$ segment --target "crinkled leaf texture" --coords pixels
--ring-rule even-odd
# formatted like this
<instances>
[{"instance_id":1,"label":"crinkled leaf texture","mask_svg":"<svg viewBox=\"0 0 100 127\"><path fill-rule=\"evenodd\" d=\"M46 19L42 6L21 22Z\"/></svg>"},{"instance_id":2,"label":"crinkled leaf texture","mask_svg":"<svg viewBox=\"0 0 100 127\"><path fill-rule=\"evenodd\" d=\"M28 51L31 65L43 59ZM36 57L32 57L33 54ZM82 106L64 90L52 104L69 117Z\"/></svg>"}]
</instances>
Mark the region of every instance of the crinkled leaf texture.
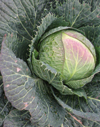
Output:
<instances>
[{"instance_id":1,"label":"crinkled leaf texture","mask_svg":"<svg viewBox=\"0 0 100 127\"><path fill-rule=\"evenodd\" d=\"M98 26L100 23L100 15L99 11L100 13L100 8L98 3L100 3L99 0L96 1L94 5L95 5L95 7L91 6L90 5L94 4L91 2L96 0L81 0L83 1L82 4L78 1L80 0L64 0L66 1L62 3L64 4L59 4L58 2L57 6L58 7L53 10L52 11L58 16L63 18L61 19L63 19L70 24L69 25L69 26L78 28L84 26L91 25Z\"/></svg>"},{"instance_id":2,"label":"crinkled leaf texture","mask_svg":"<svg viewBox=\"0 0 100 127\"><path fill-rule=\"evenodd\" d=\"M32 78L31 75L30 71L26 63L20 59L15 56L12 51L8 48L7 47L5 43L5 38L2 44L2 46L0 60L0 68L3 78L4 88L5 94L8 99L15 108L19 110L28 110L31 115L31 121L33 125L41 126L45 127L44 126L50 125L56 127L57 127L61 124L62 124L64 119L65 113L64 109L59 105L50 92L49 88L48 83L45 82L38 78Z\"/></svg>"},{"instance_id":3,"label":"crinkled leaf texture","mask_svg":"<svg viewBox=\"0 0 100 127\"><path fill-rule=\"evenodd\" d=\"M15 110L10 111L10 112L7 118L5 119L3 127L25 127L23 126L28 127L37 127L33 125L32 126L30 120L30 116L28 112L29 111L20 111L15 109Z\"/></svg>"},{"instance_id":4,"label":"crinkled leaf texture","mask_svg":"<svg viewBox=\"0 0 100 127\"><path fill-rule=\"evenodd\" d=\"M5 119L9 113L12 107L8 101L3 93L2 94L0 97L0 127L2 127L3 123L5 120Z\"/></svg>"},{"instance_id":5,"label":"crinkled leaf texture","mask_svg":"<svg viewBox=\"0 0 100 127\"><path fill-rule=\"evenodd\" d=\"M49 6L51 2L48 0L15 0L0 0L0 48L1 46L2 39L4 35L10 33L12 37L15 32L17 35L17 40L21 40L19 41L20 43L18 44L15 40L14 44L18 46L15 47L18 48L19 52L18 54L17 52L17 56L22 59L26 60L27 58L27 52L28 46L31 42L36 33L37 25L41 23L42 17L49 13L45 13L45 11L46 7L50 8ZM21 45L23 45L22 49L24 46L23 52L20 52L23 50L19 50Z\"/></svg>"},{"instance_id":6,"label":"crinkled leaf texture","mask_svg":"<svg viewBox=\"0 0 100 127\"><path fill-rule=\"evenodd\" d=\"M77 28L81 28L83 26L88 26L86 25L93 26L91 25L98 26L100 23L100 10L99 3L100 5L100 0L54 0L52 1L56 4L52 4L51 0L0 0L0 46L2 41L2 37L6 34L10 33L12 37L9 37L9 41L6 43L12 42L12 47L16 47L13 50L17 57L21 58L25 60L27 59L26 54L28 47L28 46L31 42L31 39L36 38L36 40L40 39L40 35L42 35L47 28L49 21L48 23L43 20L43 21L45 25L45 29L41 29L38 26L38 30L40 30L40 33L37 39L35 36L35 32L37 29L37 25L41 24L41 21L43 17L44 17L51 12L53 14L58 18L57 21L52 23L52 24L53 25L48 28L49 31L49 28L54 28L60 26L66 26L66 25L70 27L72 26ZM99 74L95 76L93 80L93 84L87 85L85 87L86 92L89 96L88 105L83 99L82 97L81 102L79 97L69 96L67 96L67 101L66 99L68 105L75 109L74 106L76 103L76 109L80 110L81 111L89 111L97 113L100 112L99 108L100 106L99 101L100 103L100 94L99 96L100 91L99 87L100 81L100 74ZM86 119L77 116L67 111L65 119L63 125L65 127L82 127L86 126L91 127L100 127L100 123L95 121L90 121ZM19 127L18 122L20 122L15 119L19 119L20 115L14 119L13 118L15 117L11 117L12 113L20 114L21 111L13 111L9 114L8 118L9 119L10 118L14 121L9 125L14 125L16 122L16 126ZM95 35L99 35L97 38L94 38L94 34L91 36L92 33L95 33L95 31L90 31L89 32L90 28L89 27L88 32L90 37L89 40L93 36L92 43L94 39L98 44L100 39L100 33L97 31ZM4 117L7 117L7 114L3 112L3 117L1 117L1 122L0 124L2 124L4 120ZM99 59L100 57L100 46L96 46L98 55ZM3 107L6 104L1 104L2 106L0 106L1 111L4 111ZM49 19L50 23L56 18L52 18L54 19ZM24 123L19 125L25 125L26 122L23 119ZM84 3L82 5L78 2ZM59 22L61 18L63 21ZM58 1L62 2L61 3L60 5ZM94 27L95 30L97 30L98 29ZM14 103L14 100L11 101ZM51 9L50 7L49 5L51 5ZM23 47L23 51L22 53L22 49ZM6 54L7 56L8 58L8 54ZM12 82L13 82L12 78L10 81L12 80ZM21 98L18 99L21 100ZM3 103L3 101L0 102ZM86 3L83 2L85 1ZM85 4L88 3L90 4ZM29 87L30 89L30 84ZM2 101L2 96L1 99Z\"/></svg>"},{"instance_id":7,"label":"crinkled leaf texture","mask_svg":"<svg viewBox=\"0 0 100 127\"><path fill-rule=\"evenodd\" d=\"M96 98L95 93L96 91L99 96L99 90L96 89L97 86L98 88L98 85L97 84L91 88L90 86L94 84L90 84L85 88L87 89L86 92L88 96L87 101L86 101L82 98L80 98L76 96L67 96L67 99L65 96L61 96L57 94L56 95L53 91L53 93L59 104L61 104L66 110L66 115L65 120L64 122L68 124L69 126L73 126L70 123L70 118L73 122L74 127L76 125L82 127L85 125L86 126L93 127L97 127L95 126L99 127L100 125L100 98L98 95ZM92 91L93 89L94 88L95 88L94 92ZM66 127L66 124L65 125L64 127ZM91 94L92 93L92 96ZM71 100L73 101L70 101Z\"/></svg>"}]
</instances>

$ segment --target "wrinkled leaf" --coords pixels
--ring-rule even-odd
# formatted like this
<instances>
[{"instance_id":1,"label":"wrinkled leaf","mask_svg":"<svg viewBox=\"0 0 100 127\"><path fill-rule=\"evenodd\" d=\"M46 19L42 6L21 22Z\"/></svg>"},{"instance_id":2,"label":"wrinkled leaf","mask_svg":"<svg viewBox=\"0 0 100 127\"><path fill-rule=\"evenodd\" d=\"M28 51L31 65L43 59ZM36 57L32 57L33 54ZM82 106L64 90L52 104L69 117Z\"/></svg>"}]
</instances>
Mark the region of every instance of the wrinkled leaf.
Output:
<instances>
[{"instance_id":1,"label":"wrinkled leaf","mask_svg":"<svg viewBox=\"0 0 100 127\"><path fill-rule=\"evenodd\" d=\"M94 12L91 12L91 6L88 4L84 2L82 4L77 0L66 0L62 5L58 3L57 6L58 7L54 9L53 12L60 17L61 17L67 22L69 22L69 26L78 28L79 27L83 26L92 25L98 26L100 23L100 18L99 20L100 12L100 8L99 6L95 6L97 7L92 11Z\"/></svg>"},{"instance_id":2,"label":"wrinkled leaf","mask_svg":"<svg viewBox=\"0 0 100 127\"><path fill-rule=\"evenodd\" d=\"M1 16L0 17L2 25L0 25L5 27L1 27L4 31L5 33L6 29L14 32L18 33L19 36L25 37L25 38L30 40L31 38L32 40L32 36L34 32L34 30L36 27L36 22L39 23L39 18L40 18L42 13L40 13L44 8L47 5L45 5L47 1L45 0L29 0L31 1L23 0L19 0L15 1L11 0L7 1L8 0L1 0L0 3L1 6L0 11Z\"/></svg>"},{"instance_id":3,"label":"wrinkled leaf","mask_svg":"<svg viewBox=\"0 0 100 127\"><path fill-rule=\"evenodd\" d=\"M2 126L4 121L5 121L5 119L10 111L12 107L11 105L8 101L4 94L3 93L1 97L0 95L0 127Z\"/></svg>"},{"instance_id":4,"label":"wrinkled leaf","mask_svg":"<svg viewBox=\"0 0 100 127\"><path fill-rule=\"evenodd\" d=\"M98 122L90 121L82 118L74 115L75 114L71 114L71 113L67 111L66 114L65 121L64 119L63 127L99 127L100 125L100 123Z\"/></svg>"},{"instance_id":5,"label":"wrinkled leaf","mask_svg":"<svg viewBox=\"0 0 100 127\"><path fill-rule=\"evenodd\" d=\"M33 126L31 124L30 120L30 116L28 112L26 111L19 111L15 109L16 110L11 110L4 122L3 127L5 127L37 127L33 125Z\"/></svg>"},{"instance_id":6,"label":"wrinkled leaf","mask_svg":"<svg viewBox=\"0 0 100 127\"><path fill-rule=\"evenodd\" d=\"M81 3L85 2L89 4L91 7L91 11L95 10L98 5L99 7L100 3L100 0L79 0Z\"/></svg>"},{"instance_id":7,"label":"wrinkled leaf","mask_svg":"<svg viewBox=\"0 0 100 127\"><path fill-rule=\"evenodd\" d=\"M31 75L30 71L26 63L22 60L16 57L12 51L8 48L7 47L4 41L6 40L4 39L2 46L0 60L0 68L3 78L4 88L5 94L7 98L16 109L21 110L27 110L30 112L31 116L31 121L33 125L44 126L50 125L56 127L62 123L65 115L64 110L57 102L51 94L50 90L49 89L48 83L45 82L38 78L32 78ZM58 120L59 118L59 122Z\"/></svg>"},{"instance_id":8,"label":"wrinkled leaf","mask_svg":"<svg viewBox=\"0 0 100 127\"><path fill-rule=\"evenodd\" d=\"M95 41L98 37L100 34L100 26L94 27L96 26L84 26L86 27L81 27L80 30L82 30L85 34L85 35L95 46L99 44L100 46L99 41Z\"/></svg>"},{"instance_id":9,"label":"wrinkled leaf","mask_svg":"<svg viewBox=\"0 0 100 127\"><path fill-rule=\"evenodd\" d=\"M89 84L85 86L85 88L87 96L87 101L82 98L81 98L74 96L61 96L56 93L55 94L53 93L55 97L62 106L66 109L67 115L68 116L73 117L70 119L72 122L72 118L74 119L74 123L73 121L74 125L76 120L78 122L77 127L80 123L81 126L87 125L85 126L94 127L95 126L99 127L100 125L100 101L99 86L98 84L92 85L94 84ZM67 119L69 119L69 117L65 117L65 121L69 123L71 122ZM72 124L69 125L72 126ZM70 101L71 100L73 101Z\"/></svg>"},{"instance_id":10,"label":"wrinkled leaf","mask_svg":"<svg viewBox=\"0 0 100 127\"><path fill-rule=\"evenodd\" d=\"M3 87L2 76L0 78L1 78L0 81L0 98L2 96L3 92Z\"/></svg>"},{"instance_id":11,"label":"wrinkled leaf","mask_svg":"<svg viewBox=\"0 0 100 127\"><path fill-rule=\"evenodd\" d=\"M31 71L34 71L32 70L32 65L31 65L31 62L32 62L32 52L33 52L34 48L35 47L36 49L38 49L37 43L38 43L39 40L40 38L44 34L47 28L52 24L52 22L56 20L56 17L49 13L48 15L46 15L47 16L42 19L42 22L40 26L37 27L38 31L33 39L31 45L30 45L30 55L29 55L29 58L28 61L31 69ZM35 46L33 47L33 46ZM34 72L33 72L34 73Z\"/></svg>"},{"instance_id":12,"label":"wrinkled leaf","mask_svg":"<svg viewBox=\"0 0 100 127\"><path fill-rule=\"evenodd\" d=\"M27 57L24 55L27 55L27 51L29 47L28 46L31 42L36 33L37 25L40 24L41 21L43 16L44 16L48 13L41 13L46 10L45 9L47 6L49 10L50 6L50 2L47 1L49 0L29 0L31 1L23 0L16 0L18 1L12 0L1 0L0 3L0 46L1 48L1 44L3 36L9 33L12 37L15 33L17 37L16 39L20 42L21 42L20 46L22 46L26 49L23 50L26 51L26 54L23 54L23 53L18 56L19 58L21 55L21 60L24 56L25 57L24 59L25 61ZM16 41L14 42L16 46L18 44ZM18 47L17 51L19 50L19 46Z\"/></svg>"}]
</instances>

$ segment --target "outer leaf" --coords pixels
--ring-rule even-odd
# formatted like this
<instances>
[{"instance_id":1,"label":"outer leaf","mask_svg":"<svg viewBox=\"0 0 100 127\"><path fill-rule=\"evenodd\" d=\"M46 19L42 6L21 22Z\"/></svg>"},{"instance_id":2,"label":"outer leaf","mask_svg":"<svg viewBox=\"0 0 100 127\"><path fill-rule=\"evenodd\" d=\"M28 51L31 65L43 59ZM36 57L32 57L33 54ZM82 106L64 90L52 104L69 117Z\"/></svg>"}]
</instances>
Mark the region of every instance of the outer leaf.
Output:
<instances>
[{"instance_id":1,"label":"outer leaf","mask_svg":"<svg viewBox=\"0 0 100 127\"><path fill-rule=\"evenodd\" d=\"M100 44L96 44L96 46L95 47L98 59L97 64L100 64ZM97 42L99 42L100 38L100 34L95 40Z\"/></svg>"},{"instance_id":2,"label":"outer leaf","mask_svg":"<svg viewBox=\"0 0 100 127\"><path fill-rule=\"evenodd\" d=\"M15 40L14 45L18 45L17 44L23 47L24 47L24 52L25 50L26 54L20 54L21 58L24 58L25 61L28 58L24 56L28 55L27 54L27 51L29 47L28 46L31 42L31 41L35 35L35 32L37 28L37 24L40 24L42 17L46 15L48 13L43 13L47 5L48 9L50 8L50 3L52 3L48 0L28 0L30 1L24 0L16 0L0 0L0 48L1 46L2 39L4 35L10 33L11 35L11 36L15 34L16 33L17 41ZM22 42L21 44L17 43L18 42ZM19 50L19 46L16 48L18 48L17 51ZM18 56L18 53L17 54Z\"/></svg>"},{"instance_id":3,"label":"outer leaf","mask_svg":"<svg viewBox=\"0 0 100 127\"><path fill-rule=\"evenodd\" d=\"M80 117L77 117L72 114L68 112L67 111L66 115L63 125L63 127L86 127L82 124L81 119Z\"/></svg>"},{"instance_id":4,"label":"outer leaf","mask_svg":"<svg viewBox=\"0 0 100 127\"><path fill-rule=\"evenodd\" d=\"M95 122L83 119L83 118L76 116L75 115L70 113L70 112L67 111L65 119L63 125L63 127L99 127L100 125L100 123L99 122Z\"/></svg>"},{"instance_id":5,"label":"outer leaf","mask_svg":"<svg viewBox=\"0 0 100 127\"><path fill-rule=\"evenodd\" d=\"M46 15L47 16L43 18L42 21L41 25L37 27L38 30L33 40L32 41L31 45L30 46L30 55L28 60L30 63L31 65L31 61L32 53L35 46L36 49L38 49L37 44L42 35L44 34L46 30L52 23L52 22L56 20L56 17L49 13L50 14ZM34 44L34 47L33 46Z\"/></svg>"},{"instance_id":6,"label":"outer leaf","mask_svg":"<svg viewBox=\"0 0 100 127\"><path fill-rule=\"evenodd\" d=\"M1 78L0 81L0 98L2 96L3 92L3 85L2 80ZM2 76L0 77L2 78Z\"/></svg>"},{"instance_id":7,"label":"outer leaf","mask_svg":"<svg viewBox=\"0 0 100 127\"><path fill-rule=\"evenodd\" d=\"M99 44L100 46L99 41L100 40L96 41L95 41L98 37L100 34L100 26L95 27L93 26L88 26L84 27L81 27L80 30L84 32L86 37L92 42L95 46Z\"/></svg>"},{"instance_id":8,"label":"outer leaf","mask_svg":"<svg viewBox=\"0 0 100 127\"><path fill-rule=\"evenodd\" d=\"M4 121L12 107L8 101L4 94L3 88L2 77L0 77L0 127L2 127Z\"/></svg>"},{"instance_id":9,"label":"outer leaf","mask_svg":"<svg viewBox=\"0 0 100 127\"><path fill-rule=\"evenodd\" d=\"M0 127L1 127L5 119L10 111L12 107L6 98L4 94L3 93L1 97L0 95Z\"/></svg>"},{"instance_id":10,"label":"outer leaf","mask_svg":"<svg viewBox=\"0 0 100 127\"><path fill-rule=\"evenodd\" d=\"M82 3L85 2L89 4L90 4L92 12L94 10L95 10L96 7L100 5L100 0L78 0Z\"/></svg>"},{"instance_id":11,"label":"outer leaf","mask_svg":"<svg viewBox=\"0 0 100 127\"><path fill-rule=\"evenodd\" d=\"M84 127L82 126L97 127L95 126L99 127L100 125L100 103L99 84L89 84L85 86L86 93L88 97L87 101L86 101L82 98L78 98L75 96L61 96L56 93L57 96L54 95L55 97L62 106L66 108L67 112L67 116L66 115L65 122L68 122L68 125L73 126L73 124L75 125L77 121L77 126ZM66 117L69 116L71 117L71 119L68 118L70 117ZM71 120L71 124L70 121L70 120ZM74 118L74 122L73 120Z\"/></svg>"},{"instance_id":12,"label":"outer leaf","mask_svg":"<svg viewBox=\"0 0 100 127\"><path fill-rule=\"evenodd\" d=\"M28 112L24 111L19 111L15 109L15 110L10 111L10 112L5 121L4 122L3 127L35 127L37 126L32 125L34 126L32 126L30 120L30 116Z\"/></svg>"},{"instance_id":13,"label":"outer leaf","mask_svg":"<svg viewBox=\"0 0 100 127\"><path fill-rule=\"evenodd\" d=\"M95 11L94 9L92 13L91 11L91 7L88 3L87 5L84 1L82 4L78 1L80 0L66 0L66 2L65 2L61 5L58 4L56 9L55 7L55 10L53 10L54 13L60 17L63 17L64 20L70 23L69 26L71 26L72 28L72 26L77 28L83 26L83 25L85 26L90 25L94 25L98 26L100 23L99 17L100 15L100 7L96 6Z\"/></svg>"},{"instance_id":14,"label":"outer leaf","mask_svg":"<svg viewBox=\"0 0 100 127\"><path fill-rule=\"evenodd\" d=\"M41 37L45 32L50 25L56 20L56 17L50 13L49 14L45 16L42 20L42 21L41 25L37 27L38 31L35 36L35 37L32 41L32 45L33 47L33 44L36 49L35 45L36 46L38 42ZM32 52L32 51L31 50L31 52Z\"/></svg>"},{"instance_id":15,"label":"outer leaf","mask_svg":"<svg viewBox=\"0 0 100 127\"><path fill-rule=\"evenodd\" d=\"M28 58L28 54L29 52L28 50L29 46L28 48L29 42L30 41L26 41L23 37L22 41L19 39L18 38L17 34L13 33L9 34L8 32L8 37L6 34L6 39L7 37L6 41L7 47L8 47L13 51L16 56L26 61L26 59Z\"/></svg>"},{"instance_id":16,"label":"outer leaf","mask_svg":"<svg viewBox=\"0 0 100 127\"><path fill-rule=\"evenodd\" d=\"M99 121L100 123L100 112L99 114L87 112L86 113L75 110L66 104L61 100L55 96L55 97L60 104L67 110L77 116L88 119L94 121L92 120L97 121Z\"/></svg>"},{"instance_id":17,"label":"outer leaf","mask_svg":"<svg viewBox=\"0 0 100 127\"><path fill-rule=\"evenodd\" d=\"M32 53L34 49L34 46L38 51L38 47L37 44L42 35L44 34L47 29L52 23L52 22L56 20L56 17L49 13L50 14L46 15L47 16L43 18L42 21L41 25L37 27L38 30L33 40L32 41L31 45L30 46L30 52L28 62L30 66L32 72L34 73L32 69L32 64L31 66L32 58Z\"/></svg>"},{"instance_id":18,"label":"outer leaf","mask_svg":"<svg viewBox=\"0 0 100 127\"><path fill-rule=\"evenodd\" d=\"M19 35L23 36L28 39L32 39L32 36L34 28L36 28L36 21L39 21L39 17L40 18L42 13L40 13L44 7L47 1L45 0L29 0L31 1L23 0L16 0L18 1L13 0L9 0L9 2L6 0L1 0L0 3L1 7L0 11L1 17L0 15L2 25L5 25L5 28L9 28L11 33L11 31L13 31L17 32Z\"/></svg>"},{"instance_id":19,"label":"outer leaf","mask_svg":"<svg viewBox=\"0 0 100 127\"><path fill-rule=\"evenodd\" d=\"M40 79L36 78L35 79L31 77L31 75L30 71L27 66L25 62L16 57L11 50L8 49L6 45L4 41L3 40L2 47L0 61L0 67L3 78L4 86L4 90L6 95L8 99L12 104L13 106L19 110L24 110L24 109L29 111L31 115L31 122L35 125L43 127L49 125L57 127L62 123L65 115L64 110L56 101L52 95L51 94L47 83L46 83ZM58 120L59 118L59 122Z\"/></svg>"}]
</instances>

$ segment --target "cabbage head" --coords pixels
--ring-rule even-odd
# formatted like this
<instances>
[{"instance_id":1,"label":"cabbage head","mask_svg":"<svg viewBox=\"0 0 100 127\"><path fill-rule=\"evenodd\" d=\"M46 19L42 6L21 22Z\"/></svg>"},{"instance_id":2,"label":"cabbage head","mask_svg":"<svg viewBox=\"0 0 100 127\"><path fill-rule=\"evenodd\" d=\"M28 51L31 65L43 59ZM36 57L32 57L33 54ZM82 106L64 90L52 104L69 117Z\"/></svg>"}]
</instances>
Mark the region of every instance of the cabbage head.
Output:
<instances>
[{"instance_id":1,"label":"cabbage head","mask_svg":"<svg viewBox=\"0 0 100 127\"><path fill-rule=\"evenodd\" d=\"M71 90L72 88L77 89L81 88L85 85L91 81L94 76L94 73L93 75L96 65L96 52L94 46L85 36L82 32L76 29L65 27L58 27L60 28L55 28L50 31L46 32L42 37L38 43L36 47L38 47L38 51L34 50L33 53L33 69L38 76L43 79L47 81L51 84L62 93L64 94L70 93L66 90L64 89L69 89ZM46 77L44 73L41 77L37 71L39 68L35 66L36 64L35 62L37 58L37 63L41 61L42 62L40 67L42 70L42 72L45 72L45 69L48 68L48 70L55 70L55 75L59 75L59 80L63 83L61 84L60 84L56 82L52 79L52 81ZM46 68L42 68L42 64L45 64ZM48 65L49 67L49 68L47 67ZM59 84L59 88L58 86Z\"/></svg>"},{"instance_id":2,"label":"cabbage head","mask_svg":"<svg viewBox=\"0 0 100 127\"><path fill-rule=\"evenodd\" d=\"M56 69L56 71L61 73L61 75L62 79L66 82L73 80L83 79L84 78L89 77L92 73L95 67L96 57L94 46L92 44L87 38L78 32L71 30L61 30L63 31L56 32L50 35L44 39L41 43L39 54L39 59L45 63L50 65L52 67Z\"/></svg>"}]
</instances>

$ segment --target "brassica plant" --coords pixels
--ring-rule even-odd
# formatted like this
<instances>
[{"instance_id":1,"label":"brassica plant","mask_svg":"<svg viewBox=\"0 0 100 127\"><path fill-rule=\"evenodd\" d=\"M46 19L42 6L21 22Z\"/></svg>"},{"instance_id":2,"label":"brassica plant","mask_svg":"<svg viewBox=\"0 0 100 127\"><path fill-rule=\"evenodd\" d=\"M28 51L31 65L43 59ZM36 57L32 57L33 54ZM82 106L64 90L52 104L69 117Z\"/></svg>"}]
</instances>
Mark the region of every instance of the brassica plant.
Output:
<instances>
[{"instance_id":1,"label":"brassica plant","mask_svg":"<svg viewBox=\"0 0 100 127\"><path fill-rule=\"evenodd\" d=\"M0 0L0 40L1 44L0 65L1 76L0 81L1 84L0 89L0 126L7 127L100 127L100 59L100 0L15 0Z\"/></svg>"}]
</instances>

